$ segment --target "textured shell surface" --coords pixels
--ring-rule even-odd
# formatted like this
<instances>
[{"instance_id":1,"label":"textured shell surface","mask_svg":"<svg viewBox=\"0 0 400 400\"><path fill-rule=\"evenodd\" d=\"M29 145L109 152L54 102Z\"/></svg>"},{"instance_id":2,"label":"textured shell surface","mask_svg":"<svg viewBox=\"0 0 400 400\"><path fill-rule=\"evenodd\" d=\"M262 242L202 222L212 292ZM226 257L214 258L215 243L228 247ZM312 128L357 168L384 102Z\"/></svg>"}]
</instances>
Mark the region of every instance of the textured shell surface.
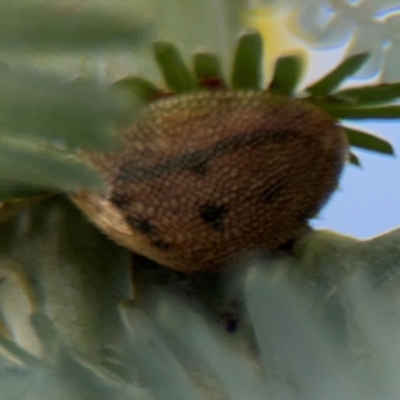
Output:
<instances>
[{"instance_id":1,"label":"textured shell surface","mask_svg":"<svg viewBox=\"0 0 400 400\"><path fill-rule=\"evenodd\" d=\"M348 146L345 133L336 120L315 106L300 100L283 97L263 91L215 90L180 95L158 100L143 108L134 124L121 133L123 147L118 151L99 154L86 154L89 161L101 172L107 183L107 188L101 192L82 191L71 195L76 204L83 209L94 223L118 243L165 266L182 271L220 270L234 260L236 255L257 249L273 250L298 237L307 229L307 220L318 213L336 187L348 153Z\"/></svg>"}]
</instances>

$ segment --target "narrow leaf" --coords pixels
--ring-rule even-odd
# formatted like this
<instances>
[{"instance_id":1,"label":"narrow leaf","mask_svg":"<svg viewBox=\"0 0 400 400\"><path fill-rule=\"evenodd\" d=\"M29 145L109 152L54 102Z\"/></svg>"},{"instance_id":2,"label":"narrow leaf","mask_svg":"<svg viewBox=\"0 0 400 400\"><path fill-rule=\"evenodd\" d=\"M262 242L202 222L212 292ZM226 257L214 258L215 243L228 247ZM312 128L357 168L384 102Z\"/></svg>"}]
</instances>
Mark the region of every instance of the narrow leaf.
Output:
<instances>
[{"instance_id":1,"label":"narrow leaf","mask_svg":"<svg viewBox=\"0 0 400 400\"><path fill-rule=\"evenodd\" d=\"M55 51L60 52L68 50L79 50L108 45L130 45L143 41L147 28L146 23L136 17L134 10L121 10L121 7L89 6L79 2L64 5L60 2L30 2L15 0L13 2L0 2L0 48L4 50L41 51Z\"/></svg>"},{"instance_id":2,"label":"narrow leaf","mask_svg":"<svg viewBox=\"0 0 400 400\"><path fill-rule=\"evenodd\" d=\"M64 344L59 333L46 315L39 312L35 312L37 313L32 314L30 318L31 322L36 334L40 340L42 345L43 350L45 359L52 364L54 364L59 353L61 348Z\"/></svg>"},{"instance_id":3,"label":"narrow leaf","mask_svg":"<svg viewBox=\"0 0 400 400\"><path fill-rule=\"evenodd\" d=\"M137 365L141 367L138 370L139 376L144 384L148 387L162 394L164 400L170 400L186 399L201 400L203 399L197 387L192 382L183 366L170 350L165 340L147 314L141 310L123 305L121 308L121 314L129 335L129 345L127 353L127 359L130 365Z\"/></svg>"},{"instance_id":4,"label":"narrow leaf","mask_svg":"<svg viewBox=\"0 0 400 400\"><path fill-rule=\"evenodd\" d=\"M326 95L330 93L340 85L345 79L349 77L353 74L368 60L369 54L367 53L361 53L352 56L346 59L333 70L317 82L306 88L306 91L315 96L322 95Z\"/></svg>"},{"instance_id":5,"label":"narrow leaf","mask_svg":"<svg viewBox=\"0 0 400 400\"><path fill-rule=\"evenodd\" d=\"M12 341L7 339L0 334L0 347L4 350L11 354L14 358L20 361L29 367L45 367L45 363L43 361L29 353L29 352L22 348Z\"/></svg>"},{"instance_id":6,"label":"narrow leaf","mask_svg":"<svg viewBox=\"0 0 400 400\"><path fill-rule=\"evenodd\" d=\"M67 153L58 150L50 146L46 143L41 143L25 140L14 139L12 135L6 136L1 134L0 139L0 180L15 181L20 184L31 185L67 191L79 189L85 187L99 187L101 181L97 173L92 169L83 161Z\"/></svg>"},{"instance_id":7,"label":"narrow leaf","mask_svg":"<svg viewBox=\"0 0 400 400\"><path fill-rule=\"evenodd\" d=\"M21 200L24 199L24 202L28 201L29 203L29 198L36 197L46 196L50 194L50 192L45 190L41 187L39 187L27 184L22 184L14 181L10 181L2 179L0 182L0 202L4 202L12 200ZM4 210L0 207L0 213ZM17 202L21 204L21 201Z\"/></svg>"},{"instance_id":8,"label":"narrow leaf","mask_svg":"<svg viewBox=\"0 0 400 400\"><path fill-rule=\"evenodd\" d=\"M153 44L153 49L156 60L160 68L166 83L170 88L177 92L186 92L194 90L196 86L194 78L192 74L185 64L177 48L172 43L165 41L158 41Z\"/></svg>"},{"instance_id":9,"label":"narrow leaf","mask_svg":"<svg viewBox=\"0 0 400 400\"><path fill-rule=\"evenodd\" d=\"M117 144L115 136L111 134L115 128L117 119L127 114L128 103L108 88L92 81L82 79L72 82L63 77L46 73L32 72L27 70L2 68L0 72L0 135L9 130L18 131L19 134L52 141L62 146L73 147L107 149ZM128 114L134 114L135 110L132 106Z\"/></svg>"},{"instance_id":10,"label":"narrow leaf","mask_svg":"<svg viewBox=\"0 0 400 400\"><path fill-rule=\"evenodd\" d=\"M340 91L334 94L335 98L344 99L342 100L352 104L362 105L365 104L371 104L384 103L392 101L400 97L400 82L395 82L397 83L374 85L372 86L367 86L347 89Z\"/></svg>"},{"instance_id":11,"label":"narrow leaf","mask_svg":"<svg viewBox=\"0 0 400 400\"><path fill-rule=\"evenodd\" d=\"M119 88L126 91L132 95L135 102L138 98L144 103L150 102L155 99L161 95L162 91L149 81L141 77L137 76L128 76L128 77L121 79L117 81L113 84L114 87Z\"/></svg>"},{"instance_id":12,"label":"narrow leaf","mask_svg":"<svg viewBox=\"0 0 400 400\"><path fill-rule=\"evenodd\" d=\"M361 167L361 163L358 156L351 152L350 153L349 162L354 165L358 167Z\"/></svg>"},{"instance_id":13,"label":"narrow leaf","mask_svg":"<svg viewBox=\"0 0 400 400\"><path fill-rule=\"evenodd\" d=\"M269 89L275 92L288 95L292 93L295 89L298 84L301 77L302 71L302 61L301 57L292 55L293 56L289 56L281 57L277 60L276 64L273 78L270 84Z\"/></svg>"},{"instance_id":14,"label":"narrow leaf","mask_svg":"<svg viewBox=\"0 0 400 400\"><path fill-rule=\"evenodd\" d=\"M344 128L348 136L350 144L353 146L385 154L394 155L394 150L391 144L387 141L369 133L354 129L350 128Z\"/></svg>"},{"instance_id":15,"label":"narrow leaf","mask_svg":"<svg viewBox=\"0 0 400 400\"><path fill-rule=\"evenodd\" d=\"M381 107L368 107L362 108L334 106L321 106L331 115L336 118L345 119L363 120L368 119L400 119L400 106L395 105L391 106Z\"/></svg>"},{"instance_id":16,"label":"narrow leaf","mask_svg":"<svg viewBox=\"0 0 400 400\"><path fill-rule=\"evenodd\" d=\"M262 82L262 70L263 48L263 44L261 34L255 31L247 31L239 37L234 60L232 72L232 87L238 89L260 89Z\"/></svg>"},{"instance_id":17,"label":"narrow leaf","mask_svg":"<svg viewBox=\"0 0 400 400\"><path fill-rule=\"evenodd\" d=\"M205 52L199 52L194 55L193 61L195 74L199 84L205 85L214 83L217 85L224 86L224 81L220 61L217 55L213 53Z\"/></svg>"}]
</instances>

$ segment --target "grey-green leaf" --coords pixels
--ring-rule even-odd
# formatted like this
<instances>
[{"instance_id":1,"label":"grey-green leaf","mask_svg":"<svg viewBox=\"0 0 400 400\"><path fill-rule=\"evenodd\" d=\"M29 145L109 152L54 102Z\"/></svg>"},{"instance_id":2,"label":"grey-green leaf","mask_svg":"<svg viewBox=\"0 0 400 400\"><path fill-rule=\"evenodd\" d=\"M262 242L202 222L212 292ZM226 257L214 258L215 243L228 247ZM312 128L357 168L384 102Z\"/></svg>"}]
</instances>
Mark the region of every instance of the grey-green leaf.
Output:
<instances>
[{"instance_id":1,"label":"grey-green leaf","mask_svg":"<svg viewBox=\"0 0 400 400\"><path fill-rule=\"evenodd\" d=\"M301 57L296 55L287 56L281 57L277 60L275 67L274 75L269 87L270 90L276 92L287 95L293 93L295 89L298 84L302 74L303 65Z\"/></svg>"},{"instance_id":2,"label":"grey-green leaf","mask_svg":"<svg viewBox=\"0 0 400 400\"><path fill-rule=\"evenodd\" d=\"M389 102L399 98L400 96L400 82L395 83L374 85L346 89L338 92L334 94L335 98L338 98L345 102L352 104L356 104L360 105L367 104L376 104Z\"/></svg>"},{"instance_id":3,"label":"grey-green leaf","mask_svg":"<svg viewBox=\"0 0 400 400\"><path fill-rule=\"evenodd\" d=\"M236 89L255 90L260 89L262 84L262 72L263 50L263 42L260 33L256 31L247 31L239 37L233 64L231 81L232 87Z\"/></svg>"},{"instance_id":4,"label":"grey-green leaf","mask_svg":"<svg viewBox=\"0 0 400 400\"><path fill-rule=\"evenodd\" d=\"M196 88L194 77L186 65L175 45L167 41L158 41L153 44L153 49L156 60L160 68L165 81L169 88L178 93L191 91Z\"/></svg>"},{"instance_id":5,"label":"grey-green leaf","mask_svg":"<svg viewBox=\"0 0 400 400\"><path fill-rule=\"evenodd\" d=\"M90 149L108 149L118 143L113 133L117 119L135 114L136 110L124 98L108 88L93 81L81 79L72 82L67 78L47 73L34 72L22 69L0 68L0 136L6 131L13 130L20 134L42 139L50 140L58 145L70 147L80 147Z\"/></svg>"},{"instance_id":6,"label":"grey-green leaf","mask_svg":"<svg viewBox=\"0 0 400 400\"><path fill-rule=\"evenodd\" d=\"M73 4L63 4L59 2L29 2L18 0L0 3L0 50L4 50L29 52L34 51L41 51L62 52L69 50L97 49L106 45L119 46L123 45L128 46L141 42L147 35L148 25L143 18L138 18L138 13L132 9L128 10L110 6L88 5L81 2Z\"/></svg>"},{"instance_id":7,"label":"grey-green leaf","mask_svg":"<svg viewBox=\"0 0 400 400\"><path fill-rule=\"evenodd\" d=\"M369 54L367 53L361 53L352 56L346 59L341 63L332 71L326 75L321 79L315 83L305 89L305 90L314 96L326 95L329 94L335 90L345 79L349 77L353 74L368 60Z\"/></svg>"},{"instance_id":8,"label":"grey-green leaf","mask_svg":"<svg viewBox=\"0 0 400 400\"><path fill-rule=\"evenodd\" d=\"M69 154L56 149L47 143L24 140L14 138L11 133L8 137L7 135L0 135L0 180L15 181L20 184L32 185L48 189L52 189L68 191L86 188L94 188L100 186L101 180L97 173L92 169L83 161Z\"/></svg>"},{"instance_id":9,"label":"grey-green leaf","mask_svg":"<svg viewBox=\"0 0 400 400\"><path fill-rule=\"evenodd\" d=\"M377 152L385 154L394 155L394 150L391 144L387 141L369 133L354 129L350 128L344 128L347 134L349 139L350 145L368 150Z\"/></svg>"},{"instance_id":10,"label":"grey-green leaf","mask_svg":"<svg viewBox=\"0 0 400 400\"><path fill-rule=\"evenodd\" d=\"M205 84L214 82L222 85L224 81L222 70L219 58L216 54L208 52L196 52L193 57L194 71L197 79L200 84Z\"/></svg>"}]
</instances>

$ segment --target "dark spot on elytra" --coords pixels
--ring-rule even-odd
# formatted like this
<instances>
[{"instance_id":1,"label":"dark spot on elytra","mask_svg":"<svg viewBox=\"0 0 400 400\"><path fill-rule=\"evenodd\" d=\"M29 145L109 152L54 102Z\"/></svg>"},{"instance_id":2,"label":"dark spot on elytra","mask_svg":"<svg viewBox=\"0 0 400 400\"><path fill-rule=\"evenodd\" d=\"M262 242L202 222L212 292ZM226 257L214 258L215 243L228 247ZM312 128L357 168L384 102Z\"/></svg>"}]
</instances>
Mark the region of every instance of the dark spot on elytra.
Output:
<instances>
[{"instance_id":1,"label":"dark spot on elytra","mask_svg":"<svg viewBox=\"0 0 400 400\"><path fill-rule=\"evenodd\" d=\"M206 203L200 207L199 212L202 219L215 230L220 230L222 226L224 220L228 212L228 208L226 204L219 205L211 203Z\"/></svg>"},{"instance_id":2,"label":"dark spot on elytra","mask_svg":"<svg viewBox=\"0 0 400 400\"><path fill-rule=\"evenodd\" d=\"M113 192L109 198L109 201L114 204L117 208L122 209L128 206L132 203L132 197L129 195L125 193L121 193Z\"/></svg>"},{"instance_id":3,"label":"dark spot on elytra","mask_svg":"<svg viewBox=\"0 0 400 400\"><path fill-rule=\"evenodd\" d=\"M171 244L165 241L158 237L153 237L155 238L151 238L151 244L160 249L166 250L170 248L171 246Z\"/></svg>"},{"instance_id":4,"label":"dark spot on elytra","mask_svg":"<svg viewBox=\"0 0 400 400\"><path fill-rule=\"evenodd\" d=\"M273 203L279 196L281 192L284 188L285 186L283 182L279 181L267 187L262 193L262 197L264 202L269 203Z\"/></svg>"},{"instance_id":5,"label":"dark spot on elytra","mask_svg":"<svg viewBox=\"0 0 400 400\"><path fill-rule=\"evenodd\" d=\"M135 230L147 236L150 241L152 245L160 249L165 250L169 249L171 246L171 244L165 241L161 236L158 231L157 227L146 219L137 218L137 217L128 216L126 219L129 225Z\"/></svg>"},{"instance_id":6,"label":"dark spot on elytra","mask_svg":"<svg viewBox=\"0 0 400 400\"><path fill-rule=\"evenodd\" d=\"M135 230L147 236L151 236L155 234L157 230L155 226L148 221L147 219L143 219L131 216L127 216L126 219L129 225Z\"/></svg>"}]
</instances>

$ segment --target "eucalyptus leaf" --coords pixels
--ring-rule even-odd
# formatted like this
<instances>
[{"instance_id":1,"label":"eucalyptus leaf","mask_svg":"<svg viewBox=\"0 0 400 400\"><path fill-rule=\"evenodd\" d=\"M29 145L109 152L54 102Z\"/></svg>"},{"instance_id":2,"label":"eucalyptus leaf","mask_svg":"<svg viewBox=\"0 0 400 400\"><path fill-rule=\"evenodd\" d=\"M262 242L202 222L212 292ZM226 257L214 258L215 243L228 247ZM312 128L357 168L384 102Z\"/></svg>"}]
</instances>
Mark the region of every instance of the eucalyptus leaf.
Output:
<instances>
[{"instance_id":1,"label":"eucalyptus leaf","mask_svg":"<svg viewBox=\"0 0 400 400\"><path fill-rule=\"evenodd\" d=\"M125 8L95 5L90 5L80 2L71 2L67 3L46 1L34 2L15 0L11 2L0 1L0 50L5 50L30 52L35 51L43 53L44 51L61 52L68 50L79 50L103 47L107 45L118 46L124 45L129 46L142 42L148 32L148 25L143 18L139 18L137 12Z\"/></svg>"},{"instance_id":2,"label":"eucalyptus leaf","mask_svg":"<svg viewBox=\"0 0 400 400\"><path fill-rule=\"evenodd\" d=\"M347 78L354 74L367 60L370 54L366 53L362 53L351 56L346 59L341 63L332 71L315 83L307 87L305 90L314 96L318 96L330 94L332 92Z\"/></svg>"},{"instance_id":3,"label":"eucalyptus leaf","mask_svg":"<svg viewBox=\"0 0 400 400\"><path fill-rule=\"evenodd\" d=\"M158 41L153 44L153 49L156 60L159 65L165 81L169 88L173 89L177 93L192 91L196 88L194 77L191 72L185 64L176 46L170 42L164 41Z\"/></svg>"},{"instance_id":4,"label":"eucalyptus leaf","mask_svg":"<svg viewBox=\"0 0 400 400\"><path fill-rule=\"evenodd\" d=\"M6 130L12 130L21 135L32 136L37 138L50 140L60 146L104 149L108 149L118 143L112 132L117 126L117 119L127 118L129 110L129 118L134 115L136 110L129 104L130 109L128 110L128 104L122 95L94 81L80 79L71 83L67 78L38 71L34 72L22 69L14 69L2 67L0 71L0 136L4 134Z\"/></svg>"},{"instance_id":5,"label":"eucalyptus leaf","mask_svg":"<svg viewBox=\"0 0 400 400\"><path fill-rule=\"evenodd\" d=\"M393 146L387 141L369 133L354 129L345 127L345 130L348 136L351 145L368 150L377 152L385 154L393 155L394 151Z\"/></svg>"},{"instance_id":6,"label":"eucalyptus leaf","mask_svg":"<svg viewBox=\"0 0 400 400\"><path fill-rule=\"evenodd\" d=\"M241 35L238 40L233 64L231 81L232 87L236 89L255 90L261 88L262 82L263 43L261 35L259 32L249 30Z\"/></svg>"},{"instance_id":7,"label":"eucalyptus leaf","mask_svg":"<svg viewBox=\"0 0 400 400\"><path fill-rule=\"evenodd\" d=\"M98 175L87 163L72 155L54 148L47 143L42 142L17 139L10 134L7 136L3 134L0 137L0 180L11 181L16 181L17 185L31 185L48 189L68 191L76 190L89 187L94 188L98 188L103 183Z\"/></svg>"},{"instance_id":8,"label":"eucalyptus leaf","mask_svg":"<svg viewBox=\"0 0 400 400\"><path fill-rule=\"evenodd\" d=\"M400 82L395 82L397 83L381 84L377 85L365 86L354 88L345 89L334 94L335 98L339 98L346 102L353 104L361 105L368 104L376 104L389 102L399 98L400 96Z\"/></svg>"},{"instance_id":9,"label":"eucalyptus leaf","mask_svg":"<svg viewBox=\"0 0 400 400\"><path fill-rule=\"evenodd\" d=\"M302 74L302 60L300 56L293 55L291 56L280 57L277 61L275 67L274 75L269 87L270 90L276 92L287 95L293 93L295 89L298 84Z\"/></svg>"},{"instance_id":10,"label":"eucalyptus leaf","mask_svg":"<svg viewBox=\"0 0 400 400\"><path fill-rule=\"evenodd\" d=\"M207 84L208 83L212 84L213 81L220 84L223 84L224 80L221 66L220 61L217 55L213 53L207 52L196 52L193 58L194 70L197 79L199 83Z\"/></svg>"}]
</instances>

